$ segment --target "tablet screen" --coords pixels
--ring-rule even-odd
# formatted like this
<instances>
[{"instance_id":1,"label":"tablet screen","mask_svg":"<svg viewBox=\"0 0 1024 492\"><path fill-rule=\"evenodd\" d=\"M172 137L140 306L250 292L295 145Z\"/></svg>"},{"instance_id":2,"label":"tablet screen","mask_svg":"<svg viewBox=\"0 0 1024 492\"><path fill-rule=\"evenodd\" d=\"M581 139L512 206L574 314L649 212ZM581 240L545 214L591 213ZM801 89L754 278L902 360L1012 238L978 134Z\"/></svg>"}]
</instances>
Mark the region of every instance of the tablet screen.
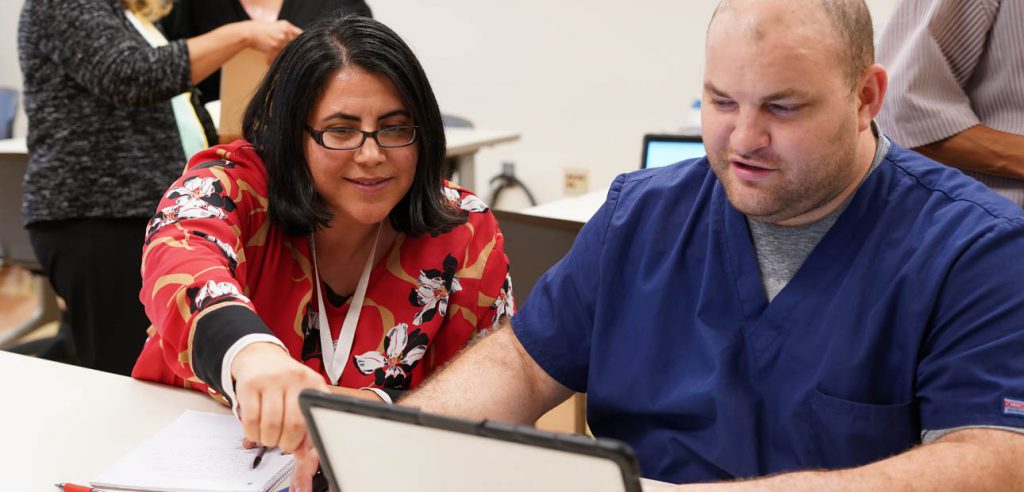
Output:
<instances>
[{"instance_id":1,"label":"tablet screen","mask_svg":"<svg viewBox=\"0 0 1024 492\"><path fill-rule=\"evenodd\" d=\"M569 490L585 490L589 492L628 492L622 466L609 458L461 432L319 407L309 408L309 414L315 422L322 460L327 461L341 491L385 490L401 490L405 492L447 492L470 491L506 492L563 492Z\"/></svg>"}]
</instances>

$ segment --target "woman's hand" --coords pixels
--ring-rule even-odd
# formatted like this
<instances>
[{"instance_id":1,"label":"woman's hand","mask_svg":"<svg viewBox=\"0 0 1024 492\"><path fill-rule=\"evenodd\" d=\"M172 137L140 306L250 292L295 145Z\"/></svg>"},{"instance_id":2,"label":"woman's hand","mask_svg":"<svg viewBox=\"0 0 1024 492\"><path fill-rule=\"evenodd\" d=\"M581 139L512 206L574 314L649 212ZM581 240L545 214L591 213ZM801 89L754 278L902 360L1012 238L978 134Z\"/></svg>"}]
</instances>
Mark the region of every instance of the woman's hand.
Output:
<instances>
[{"instance_id":1,"label":"woman's hand","mask_svg":"<svg viewBox=\"0 0 1024 492\"><path fill-rule=\"evenodd\" d=\"M235 394L245 438L269 447L277 447L288 453L295 452L306 437L306 425L298 403L298 395L304 388L325 392L330 389L321 375L295 360L279 346L269 343L255 343L248 346L236 355L231 367L231 374L235 381Z\"/></svg>"},{"instance_id":2,"label":"woman's hand","mask_svg":"<svg viewBox=\"0 0 1024 492\"><path fill-rule=\"evenodd\" d=\"M230 23L206 33L187 40L193 84L197 84L213 73L238 53L246 48L253 48L266 53L268 61L272 61L284 46L302 31L298 28L285 20L271 21L258 21L251 20Z\"/></svg>"},{"instance_id":3,"label":"woman's hand","mask_svg":"<svg viewBox=\"0 0 1024 492\"><path fill-rule=\"evenodd\" d=\"M247 24L248 38L252 47L266 54L268 62L272 61L288 42L300 34L302 30L285 20L269 21L245 21Z\"/></svg>"}]
</instances>

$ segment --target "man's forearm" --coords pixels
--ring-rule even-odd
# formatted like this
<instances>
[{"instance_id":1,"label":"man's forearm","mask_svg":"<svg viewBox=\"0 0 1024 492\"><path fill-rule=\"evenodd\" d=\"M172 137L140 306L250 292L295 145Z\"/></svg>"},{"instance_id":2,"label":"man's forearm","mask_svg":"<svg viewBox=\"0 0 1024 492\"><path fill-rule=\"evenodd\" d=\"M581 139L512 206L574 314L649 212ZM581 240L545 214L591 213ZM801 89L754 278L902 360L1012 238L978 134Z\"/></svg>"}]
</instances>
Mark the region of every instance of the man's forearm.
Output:
<instances>
[{"instance_id":1,"label":"man's forearm","mask_svg":"<svg viewBox=\"0 0 1024 492\"><path fill-rule=\"evenodd\" d=\"M702 485L682 485L673 490L681 491L733 492L756 491L800 492L805 491L932 491L997 491L1024 490L1024 435L1001 430L979 429L968 429L952 433L931 444L920 446L909 451L874 463L856 468L832 471L806 471L789 473L753 480Z\"/></svg>"},{"instance_id":2,"label":"man's forearm","mask_svg":"<svg viewBox=\"0 0 1024 492\"><path fill-rule=\"evenodd\" d=\"M943 140L913 149L922 154L948 165L962 170L1024 180L1024 136L1003 132L982 125L978 125Z\"/></svg>"},{"instance_id":3,"label":"man's forearm","mask_svg":"<svg viewBox=\"0 0 1024 492\"><path fill-rule=\"evenodd\" d=\"M466 350L437 374L400 401L401 405L417 407L428 412L472 419L492 419L521 424L533 424L540 416L571 395L571 391L558 384L535 363L516 338L512 329L506 325Z\"/></svg>"}]
</instances>

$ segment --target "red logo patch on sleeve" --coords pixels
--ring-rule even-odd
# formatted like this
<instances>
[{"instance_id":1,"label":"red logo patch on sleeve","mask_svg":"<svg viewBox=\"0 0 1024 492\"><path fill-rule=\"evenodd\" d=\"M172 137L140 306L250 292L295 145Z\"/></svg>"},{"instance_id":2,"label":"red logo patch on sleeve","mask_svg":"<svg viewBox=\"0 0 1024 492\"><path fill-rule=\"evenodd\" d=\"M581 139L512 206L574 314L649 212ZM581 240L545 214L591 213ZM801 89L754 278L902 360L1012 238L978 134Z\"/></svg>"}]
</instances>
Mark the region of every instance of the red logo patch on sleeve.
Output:
<instances>
[{"instance_id":1,"label":"red logo patch on sleeve","mask_svg":"<svg viewBox=\"0 0 1024 492\"><path fill-rule=\"evenodd\" d=\"M1024 416L1024 401L1020 400L1012 399L1008 398L1004 398L1003 403L1003 413L1009 415L1019 415Z\"/></svg>"}]
</instances>

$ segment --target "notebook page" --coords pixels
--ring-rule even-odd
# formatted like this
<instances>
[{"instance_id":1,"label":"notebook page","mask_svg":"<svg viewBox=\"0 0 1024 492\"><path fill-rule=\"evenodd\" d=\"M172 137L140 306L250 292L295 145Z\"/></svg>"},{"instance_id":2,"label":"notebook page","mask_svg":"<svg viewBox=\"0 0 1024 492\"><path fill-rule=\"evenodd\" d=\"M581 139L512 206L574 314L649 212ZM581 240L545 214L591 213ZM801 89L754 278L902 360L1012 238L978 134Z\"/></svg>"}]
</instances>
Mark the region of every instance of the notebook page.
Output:
<instances>
[{"instance_id":1,"label":"notebook page","mask_svg":"<svg viewBox=\"0 0 1024 492\"><path fill-rule=\"evenodd\" d=\"M259 466L253 471L252 465L257 449L245 450L241 444L243 431L235 416L192 411L186 411L179 418L117 462L109 469L90 482L92 487L167 492L261 492L272 490L294 467L294 458L275 449L266 452Z\"/></svg>"}]
</instances>

